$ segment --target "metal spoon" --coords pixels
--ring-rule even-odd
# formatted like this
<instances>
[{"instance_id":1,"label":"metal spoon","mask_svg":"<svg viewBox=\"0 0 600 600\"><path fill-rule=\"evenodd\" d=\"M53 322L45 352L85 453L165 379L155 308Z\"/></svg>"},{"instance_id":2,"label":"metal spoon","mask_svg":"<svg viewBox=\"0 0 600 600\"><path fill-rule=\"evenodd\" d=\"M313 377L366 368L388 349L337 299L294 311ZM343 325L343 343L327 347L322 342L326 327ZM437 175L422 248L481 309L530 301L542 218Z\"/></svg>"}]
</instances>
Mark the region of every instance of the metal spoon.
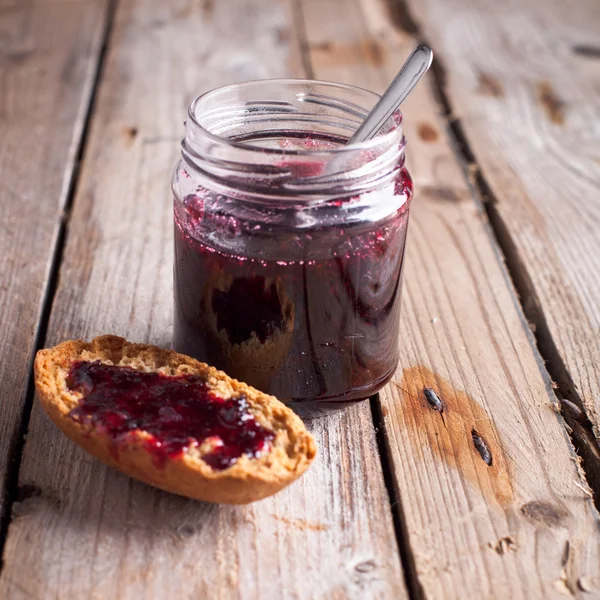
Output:
<instances>
[{"instance_id":1,"label":"metal spoon","mask_svg":"<svg viewBox=\"0 0 600 600\"><path fill-rule=\"evenodd\" d=\"M351 144L368 140L374 137L427 71L431 65L433 57L433 53L430 47L424 44L419 44L406 61L393 81L372 110L346 144Z\"/></svg>"}]
</instances>

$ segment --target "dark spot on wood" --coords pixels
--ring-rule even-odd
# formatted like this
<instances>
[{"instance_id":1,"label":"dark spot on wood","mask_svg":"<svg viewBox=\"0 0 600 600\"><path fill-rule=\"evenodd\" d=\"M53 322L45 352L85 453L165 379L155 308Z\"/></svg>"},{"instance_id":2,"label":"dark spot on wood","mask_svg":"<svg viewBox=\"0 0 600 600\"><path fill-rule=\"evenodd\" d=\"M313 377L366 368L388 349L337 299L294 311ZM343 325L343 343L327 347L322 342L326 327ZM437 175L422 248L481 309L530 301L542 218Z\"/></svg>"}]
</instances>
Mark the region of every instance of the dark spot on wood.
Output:
<instances>
[{"instance_id":1,"label":"dark spot on wood","mask_svg":"<svg viewBox=\"0 0 600 600\"><path fill-rule=\"evenodd\" d=\"M194 535L195 531L194 527L190 525L183 525L177 529L178 533L183 537L187 537L186 538L190 537Z\"/></svg>"},{"instance_id":2,"label":"dark spot on wood","mask_svg":"<svg viewBox=\"0 0 600 600\"><path fill-rule=\"evenodd\" d=\"M276 31L276 39L279 44L286 44L290 39L290 34L289 29L285 28L277 28Z\"/></svg>"},{"instance_id":3,"label":"dark spot on wood","mask_svg":"<svg viewBox=\"0 0 600 600\"><path fill-rule=\"evenodd\" d=\"M77 67L80 59L80 55L76 52L71 52L68 56L64 63L62 65L60 73L60 80L66 83L71 83L76 75L77 71Z\"/></svg>"},{"instance_id":4,"label":"dark spot on wood","mask_svg":"<svg viewBox=\"0 0 600 600\"><path fill-rule=\"evenodd\" d=\"M418 125L417 132L420 139L424 141L429 143L434 142L440 137L435 127L427 123L423 122Z\"/></svg>"},{"instance_id":5,"label":"dark spot on wood","mask_svg":"<svg viewBox=\"0 0 600 600\"><path fill-rule=\"evenodd\" d=\"M507 536L500 538L497 542L488 544L490 548L491 548L500 555L504 555L510 551L516 551L517 547L515 540L512 536Z\"/></svg>"},{"instance_id":6,"label":"dark spot on wood","mask_svg":"<svg viewBox=\"0 0 600 600\"><path fill-rule=\"evenodd\" d=\"M418 193L423 194L432 199L447 202L459 202L460 200L459 196L451 189L446 187L430 186L421 186Z\"/></svg>"},{"instance_id":7,"label":"dark spot on wood","mask_svg":"<svg viewBox=\"0 0 600 600\"><path fill-rule=\"evenodd\" d=\"M212 18L214 12L215 6L215 0L203 0L202 6L202 10L207 18L208 19Z\"/></svg>"},{"instance_id":8,"label":"dark spot on wood","mask_svg":"<svg viewBox=\"0 0 600 600\"><path fill-rule=\"evenodd\" d=\"M25 50L15 50L11 52L8 52L5 56L8 62L19 65L25 62L34 55L34 50L29 49Z\"/></svg>"},{"instance_id":9,"label":"dark spot on wood","mask_svg":"<svg viewBox=\"0 0 600 600\"><path fill-rule=\"evenodd\" d=\"M370 559L368 560L363 560L357 563L353 566L351 566L350 576L354 584L359 587L364 589L377 575L377 570L378 566L375 560ZM346 594L345 594L339 597L346 597Z\"/></svg>"},{"instance_id":10,"label":"dark spot on wood","mask_svg":"<svg viewBox=\"0 0 600 600\"><path fill-rule=\"evenodd\" d=\"M577 45L572 48L573 53L582 56L590 58L596 58L600 59L600 47L582 44L581 45Z\"/></svg>"},{"instance_id":11,"label":"dark spot on wood","mask_svg":"<svg viewBox=\"0 0 600 600\"><path fill-rule=\"evenodd\" d=\"M472 429L471 432L472 441L475 448L483 460L488 466L492 466L493 462L492 456L491 452L487 443L479 433L474 429Z\"/></svg>"},{"instance_id":12,"label":"dark spot on wood","mask_svg":"<svg viewBox=\"0 0 600 600\"><path fill-rule=\"evenodd\" d=\"M504 90L499 80L496 78L484 72L480 72L478 76L478 81L477 92L482 95L486 96L499 98L504 96Z\"/></svg>"},{"instance_id":13,"label":"dark spot on wood","mask_svg":"<svg viewBox=\"0 0 600 600\"><path fill-rule=\"evenodd\" d=\"M134 141L137 136L139 132L138 128L134 126L130 126L132 127L126 127L124 131L124 134L127 142L130 143Z\"/></svg>"},{"instance_id":14,"label":"dark spot on wood","mask_svg":"<svg viewBox=\"0 0 600 600\"><path fill-rule=\"evenodd\" d=\"M158 18L148 22L146 26L148 30L159 30L164 28L168 23L168 21L162 18Z\"/></svg>"},{"instance_id":15,"label":"dark spot on wood","mask_svg":"<svg viewBox=\"0 0 600 600\"><path fill-rule=\"evenodd\" d=\"M564 122L565 104L556 93L549 82L545 81L542 81L538 83L537 91L538 95L538 100L551 122L561 126Z\"/></svg>"},{"instance_id":16,"label":"dark spot on wood","mask_svg":"<svg viewBox=\"0 0 600 600\"><path fill-rule=\"evenodd\" d=\"M373 66L378 67L382 66L384 62L384 57L383 50L378 41L373 39L368 39L365 44L365 52L367 57L369 61Z\"/></svg>"},{"instance_id":17,"label":"dark spot on wood","mask_svg":"<svg viewBox=\"0 0 600 600\"><path fill-rule=\"evenodd\" d=\"M354 566L354 570L359 573L364 574L369 573L373 571L377 568L377 563L373 560L366 560L358 563Z\"/></svg>"},{"instance_id":18,"label":"dark spot on wood","mask_svg":"<svg viewBox=\"0 0 600 600\"><path fill-rule=\"evenodd\" d=\"M550 526L558 526L566 516L565 511L548 503L540 501L533 501L523 505L521 508L521 512L529 521L540 522Z\"/></svg>"},{"instance_id":19,"label":"dark spot on wood","mask_svg":"<svg viewBox=\"0 0 600 600\"><path fill-rule=\"evenodd\" d=\"M381 408L381 412L383 417L387 417L389 414L389 409L386 405L382 405Z\"/></svg>"},{"instance_id":20,"label":"dark spot on wood","mask_svg":"<svg viewBox=\"0 0 600 600\"><path fill-rule=\"evenodd\" d=\"M423 391L425 397L430 407L439 412L439 413L443 413L444 407L443 403L435 391L431 388L424 388Z\"/></svg>"},{"instance_id":21,"label":"dark spot on wood","mask_svg":"<svg viewBox=\"0 0 600 600\"><path fill-rule=\"evenodd\" d=\"M41 488L35 485L25 484L17 488L16 502L23 502L29 498L41 496L42 492Z\"/></svg>"},{"instance_id":22,"label":"dark spot on wood","mask_svg":"<svg viewBox=\"0 0 600 600\"><path fill-rule=\"evenodd\" d=\"M386 4L388 12L391 18L391 22L402 32L414 36L421 35L421 30L420 25L417 25L412 16L412 12L405 3L391 0L387 0Z\"/></svg>"},{"instance_id":23,"label":"dark spot on wood","mask_svg":"<svg viewBox=\"0 0 600 600\"><path fill-rule=\"evenodd\" d=\"M328 52L332 50L332 46L331 42L327 41L322 41L324 42L319 42L311 44L310 48L314 50Z\"/></svg>"},{"instance_id":24,"label":"dark spot on wood","mask_svg":"<svg viewBox=\"0 0 600 600\"><path fill-rule=\"evenodd\" d=\"M565 544L565 546L561 560L561 564L563 567L566 566L569 560L570 552L570 542L568 539Z\"/></svg>"}]
</instances>

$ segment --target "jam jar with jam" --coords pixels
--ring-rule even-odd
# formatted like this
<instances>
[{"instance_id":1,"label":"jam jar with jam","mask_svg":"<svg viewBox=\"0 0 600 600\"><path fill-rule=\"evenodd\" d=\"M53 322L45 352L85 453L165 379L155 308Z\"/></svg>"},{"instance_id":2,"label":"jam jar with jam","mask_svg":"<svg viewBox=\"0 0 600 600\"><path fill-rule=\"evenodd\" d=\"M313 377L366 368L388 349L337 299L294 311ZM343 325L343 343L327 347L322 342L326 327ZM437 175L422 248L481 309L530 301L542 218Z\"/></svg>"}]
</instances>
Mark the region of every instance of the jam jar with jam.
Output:
<instances>
[{"instance_id":1,"label":"jam jar with jam","mask_svg":"<svg viewBox=\"0 0 600 600\"><path fill-rule=\"evenodd\" d=\"M175 294L174 349L217 367L232 376L311 413L370 397L389 380L397 367L401 283L412 183L404 164L404 141L400 112L391 117L374 140L345 146L346 142L379 98L376 94L345 85L303 80L264 80L220 88L198 97L189 108L181 159L173 174L175 247L174 284Z\"/></svg>"}]
</instances>

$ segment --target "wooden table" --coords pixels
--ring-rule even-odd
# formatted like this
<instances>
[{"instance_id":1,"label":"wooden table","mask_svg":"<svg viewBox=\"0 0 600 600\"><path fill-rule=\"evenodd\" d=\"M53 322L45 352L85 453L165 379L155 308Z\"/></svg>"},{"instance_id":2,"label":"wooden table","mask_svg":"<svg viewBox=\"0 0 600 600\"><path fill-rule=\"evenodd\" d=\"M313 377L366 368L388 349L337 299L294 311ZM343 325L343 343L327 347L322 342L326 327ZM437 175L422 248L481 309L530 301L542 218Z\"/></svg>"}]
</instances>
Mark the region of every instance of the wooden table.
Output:
<instances>
[{"instance_id":1,"label":"wooden table","mask_svg":"<svg viewBox=\"0 0 600 600\"><path fill-rule=\"evenodd\" d=\"M0 599L375 598L479 599L600 598L600 520L593 502L600 492L600 456L595 438L600 432L600 9L598 0L406 0L225 0L0 0L0 552ZM67 339L112 332L136 340L168 346L172 321L171 278L172 261L170 171L176 159L186 107L194 95L219 85L248 79L293 76L345 81L381 92L418 39L430 42L437 54L436 69L405 103L409 166L416 183L404 287L400 370L378 398L308 424L321 445L317 462L299 482L271 499L246 507L205 505L162 493L105 468L62 437L34 400L30 365L36 349ZM429 406L422 388L433 388L444 403L443 413Z\"/></svg>"}]
</instances>

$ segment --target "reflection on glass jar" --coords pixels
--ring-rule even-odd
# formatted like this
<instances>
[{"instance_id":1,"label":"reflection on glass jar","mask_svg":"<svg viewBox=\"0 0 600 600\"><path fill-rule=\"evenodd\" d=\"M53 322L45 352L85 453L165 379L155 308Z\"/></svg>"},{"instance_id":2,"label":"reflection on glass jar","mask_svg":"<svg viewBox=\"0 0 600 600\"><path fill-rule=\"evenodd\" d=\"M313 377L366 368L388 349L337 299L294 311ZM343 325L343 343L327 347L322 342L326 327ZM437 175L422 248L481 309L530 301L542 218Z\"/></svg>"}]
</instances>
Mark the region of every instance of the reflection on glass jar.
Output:
<instances>
[{"instance_id":1,"label":"reflection on glass jar","mask_svg":"<svg viewBox=\"0 0 600 600\"><path fill-rule=\"evenodd\" d=\"M284 400L313 411L369 397L387 382L397 367L401 276L412 184L404 165L404 141L399 113L393 116L376 139L349 147L343 145L377 100L376 94L343 85L294 80L271 80L224 87L200 97L190 107L181 159L173 176L175 232L175 314L174 347Z\"/></svg>"}]
</instances>

